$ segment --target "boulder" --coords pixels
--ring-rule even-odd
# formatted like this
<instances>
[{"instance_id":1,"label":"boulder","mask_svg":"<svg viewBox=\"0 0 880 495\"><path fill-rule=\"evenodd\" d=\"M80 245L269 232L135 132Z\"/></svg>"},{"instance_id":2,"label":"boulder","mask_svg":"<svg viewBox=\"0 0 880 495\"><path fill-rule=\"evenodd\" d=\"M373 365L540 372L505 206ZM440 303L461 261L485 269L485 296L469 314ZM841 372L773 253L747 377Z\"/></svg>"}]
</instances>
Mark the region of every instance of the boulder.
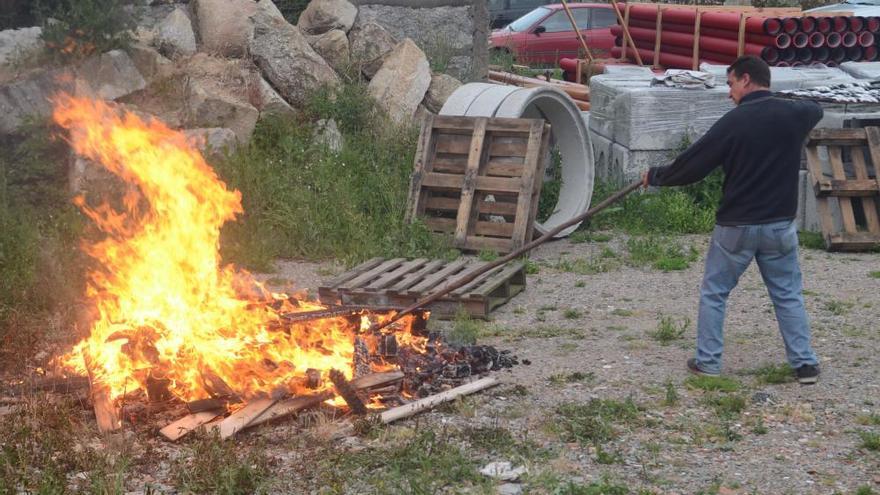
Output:
<instances>
[{"instance_id":1,"label":"boulder","mask_svg":"<svg viewBox=\"0 0 880 495\"><path fill-rule=\"evenodd\" d=\"M147 82L149 84L155 80L167 78L173 74L175 70L174 63L165 57L152 47L139 43L132 43L126 50L133 62L135 66Z\"/></svg>"},{"instance_id":2,"label":"boulder","mask_svg":"<svg viewBox=\"0 0 880 495\"><path fill-rule=\"evenodd\" d=\"M40 37L42 33L41 27L29 27L27 28L13 29L0 31L0 66L13 63L21 58L26 56L39 50L43 47L43 43Z\"/></svg>"},{"instance_id":3,"label":"boulder","mask_svg":"<svg viewBox=\"0 0 880 495\"><path fill-rule=\"evenodd\" d=\"M259 0L257 3L257 11L264 14L277 19L285 20L285 19L281 11L277 7L272 0Z\"/></svg>"},{"instance_id":4,"label":"boulder","mask_svg":"<svg viewBox=\"0 0 880 495\"><path fill-rule=\"evenodd\" d=\"M153 40L154 45L165 55L169 57L182 56L186 56L194 54L197 50L196 38L189 15L181 8L177 8L162 21L155 29L155 36Z\"/></svg>"},{"instance_id":5,"label":"boulder","mask_svg":"<svg viewBox=\"0 0 880 495\"><path fill-rule=\"evenodd\" d=\"M333 29L339 29L347 33L353 25L359 9L347 0L312 0L300 16L297 25L304 33L313 35L322 34Z\"/></svg>"},{"instance_id":6,"label":"boulder","mask_svg":"<svg viewBox=\"0 0 880 495\"><path fill-rule=\"evenodd\" d=\"M431 73L428 61L424 53L411 39L407 38L397 45L387 56L382 66L368 85L368 92L388 114L395 123L405 123L410 120L424 97L431 82Z\"/></svg>"},{"instance_id":7,"label":"boulder","mask_svg":"<svg viewBox=\"0 0 880 495\"><path fill-rule=\"evenodd\" d=\"M258 82L259 94L259 100L258 108L262 115L269 115L282 116L280 115L292 116L296 113L292 106L285 101L272 87L269 83L260 77Z\"/></svg>"},{"instance_id":8,"label":"boulder","mask_svg":"<svg viewBox=\"0 0 880 495\"><path fill-rule=\"evenodd\" d=\"M286 22L260 15L256 17L254 38L249 48L254 61L261 70L264 76L285 100L295 106L302 106L305 102L308 93L324 85L335 86L339 84L339 78L335 72L322 57L315 52L299 29Z\"/></svg>"},{"instance_id":9,"label":"boulder","mask_svg":"<svg viewBox=\"0 0 880 495\"><path fill-rule=\"evenodd\" d=\"M147 82L138 70L130 56L122 50L115 50L89 58L75 69L76 77L86 82L97 97L108 100L114 100L143 89L147 86Z\"/></svg>"},{"instance_id":10,"label":"boulder","mask_svg":"<svg viewBox=\"0 0 880 495\"><path fill-rule=\"evenodd\" d=\"M316 124L313 135L314 141L320 145L324 146L329 150L335 153L339 153L343 149L344 139L342 134L339 130L335 119L321 119Z\"/></svg>"},{"instance_id":11,"label":"boulder","mask_svg":"<svg viewBox=\"0 0 880 495\"><path fill-rule=\"evenodd\" d=\"M349 42L344 31L335 29L320 35L308 37L309 43L315 50L331 67L337 71L342 70L350 64L350 55Z\"/></svg>"},{"instance_id":12,"label":"boulder","mask_svg":"<svg viewBox=\"0 0 880 495\"><path fill-rule=\"evenodd\" d=\"M194 0L193 5L197 19L197 23L203 51L230 57L244 57L247 53L248 45L253 35L253 25L250 18L258 11L257 4L251 0Z\"/></svg>"},{"instance_id":13,"label":"boulder","mask_svg":"<svg viewBox=\"0 0 880 495\"><path fill-rule=\"evenodd\" d=\"M428 110L434 113L438 113L451 94L463 84L453 77L446 74L432 74L430 85L425 96L424 103Z\"/></svg>"},{"instance_id":14,"label":"boulder","mask_svg":"<svg viewBox=\"0 0 880 495\"><path fill-rule=\"evenodd\" d=\"M367 77L372 78L381 66L383 57L396 46L397 41L389 31L377 23L373 22L359 23L352 28L349 35L351 58L354 62L360 64L363 72Z\"/></svg>"},{"instance_id":15,"label":"boulder","mask_svg":"<svg viewBox=\"0 0 880 495\"><path fill-rule=\"evenodd\" d=\"M233 98L227 95L212 93L197 81L191 79L188 83L187 88L183 124L188 127L216 127L227 128L233 131L240 142L248 142L253 132L259 116L259 111L248 103Z\"/></svg>"},{"instance_id":16,"label":"boulder","mask_svg":"<svg viewBox=\"0 0 880 495\"><path fill-rule=\"evenodd\" d=\"M237 145L237 136L235 132L230 129L222 128L199 128L184 130L183 132L187 139L191 142L204 154L209 157L214 157L221 156L226 153L230 153L234 151Z\"/></svg>"}]
</instances>

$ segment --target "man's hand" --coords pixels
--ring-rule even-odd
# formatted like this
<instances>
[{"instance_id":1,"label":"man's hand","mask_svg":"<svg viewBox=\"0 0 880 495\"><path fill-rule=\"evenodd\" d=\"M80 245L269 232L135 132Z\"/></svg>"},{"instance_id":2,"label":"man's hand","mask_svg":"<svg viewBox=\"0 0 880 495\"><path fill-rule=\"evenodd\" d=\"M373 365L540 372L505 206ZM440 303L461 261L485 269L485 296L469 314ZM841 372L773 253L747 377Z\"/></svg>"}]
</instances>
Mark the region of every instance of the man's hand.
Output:
<instances>
[{"instance_id":1,"label":"man's hand","mask_svg":"<svg viewBox=\"0 0 880 495\"><path fill-rule=\"evenodd\" d=\"M648 178L649 176L649 170L645 170L642 175L642 188L647 189L649 186Z\"/></svg>"}]
</instances>

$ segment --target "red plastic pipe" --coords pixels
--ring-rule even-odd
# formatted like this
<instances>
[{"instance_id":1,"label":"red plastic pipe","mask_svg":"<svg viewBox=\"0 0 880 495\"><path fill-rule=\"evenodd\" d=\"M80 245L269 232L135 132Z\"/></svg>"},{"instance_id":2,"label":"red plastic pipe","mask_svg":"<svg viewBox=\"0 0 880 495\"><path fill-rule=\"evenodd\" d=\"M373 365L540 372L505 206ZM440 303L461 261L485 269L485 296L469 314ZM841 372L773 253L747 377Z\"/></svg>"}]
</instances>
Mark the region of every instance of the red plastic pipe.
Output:
<instances>
[{"instance_id":1,"label":"red plastic pipe","mask_svg":"<svg viewBox=\"0 0 880 495\"><path fill-rule=\"evenodd\" d=\"M808 46L812 48L822 47L825 43L825 35L818 32L814 32L809 35L809 39Z\"/></svg>"},{"instance_id":2,"label":"red plastic pipe","mask_svg":"<svg viewBox=\"0 0 880 495\"><path fill-rule=\"evenodd\" d=\"M789 67L791 66L788 62L780 61L775 64L776 67Z\"/></svg>"},{"instance_id":3,"label":"red plastic pipe","mask_svg":"<svg viewBox=\"0 0 880 495\"><path fill-rule=\"evenodd\" d=\"M811 49L807 48L799 48L795 51L796 57L796 61L799 61L805 64L812 62L813 58L813 54Z\"/></svg>"},{"instance_id":4,"label":"red plastic pipe","mask_svg":"<svg viewBox=\"0 0 880 495\"><path fill-rule=\"evenodd\" d=\"M738 31L740 20L739 14L727 12L716 12L706 11L701 13L701 26L727 29ZM750 17L746 20L745 30L751 33L775 35L782 31L782 21L777 18ZM663 9L663 19L673 23L687 24L694 25L696 17L696 10L692 8L681 8L671 7ZM629 4L630 19L645 19L655 21L657 16L658 6L644 4ZM620 3L621 12L626 8L626 4Z\"/></svg>"},{"instance_id":5,"label":"red plastic pipe","mask_svg":"<svg viewBox=\"0 0 880 495\"><path fill-rule=\"evenodd\" d=\"M830 55L829 60L836 63L840 63L846 60L846 49L842 47L837 47L832 49Z\"/></svg>"},{"instance_id":6,"label":"red plastic pipe","mask_svg":"<svg viewBox=\"0 0 880 495\"><path fill-rule=\"evenodd\" d=\"M835 48L841 45L842 38L840 33L835 32L831 32L826 34L825 45L830 48Z\"/></svg>"},{"instance_id":7,"label":"red plastic pipe","mask_svg":"<svg viewBox=\"0 0 880 495\"><path fill-rule=\"evenodd\" d=\"M700 61L704 61L714 63L730 64L736 59L736 55L731 55L705 50L700 50ZM660 50L661 54L665 53L690 57L692 58L693 53L692 48L674 45L661 44ZM654 46L653 41L647 41L635 39L636 46L641 50L648 50L651 54L650 61L653 61ZM618 38L616 42L616 46L622 46L622 38Z\"/></svg>"},{"instance_id":8,"label":"red plastic pipe","mask_svg":"<svg viewBox=\"0 0 880 495\"><path fill-rule=\"evenodd\" d=\"M811 33L815 31L817 27L817 21L815 17L809 16L804 16L799 19L800 27L801 31L807 33Z\"/></svg>"},{"instance_id":9,"label":"red plastic pipe","mask_svg":"<svg viewBox=\"0 0 880 495\"><path fill-rule=\"evenodd\" d=\"M806 65L804 62L798 61L793 61L790 66L793 67L802 67Z\"/></svg>"},{"instance_id":10,"label":"red plastic pipe","mask_svg":"<svg viewBox=\"0 0 880 495\"><path fill-rule=\"evenodd\" d=\"M792 17L789 17L782 19L782 32L793 35L800 30L798 18Z\"/></svg>"},{"instance_id":11,"label":"red plastic pipe","mask_svg":"<svg viewBox=\"0 0 880 495\"><path fill-rule=\"evenodd\" d=\"M745 33L745 42L759 44L767 46L774 46L778 48L786 48L790 43L790 35L782 33L774 36L751 33ZM738 32L734 30L708 27L701 25L701 34L713 37L720 38L738 40ZM694 34L694 25L666 22L665 17L661 24L662 31L670 31ZM655 30L656 28L656 20L638 19L634 18L629 20L629 26Z\"/></svg>"},{"instance_id":12,"label":"red plastic pipe","mask_svg":"<svg viewBox=\"0 0 880 495\"><path fill-rule=\"evenodd\" d=\"M830 49L826 47L819 47L815 48L812 48L813 57L812 57L814 61L819 62L826 62L830 57Z\"/></svg>"},{"instance_id":13,"label":"red plastic pipe","mask_svg":"<svg viewBox=\"0 0 880 495\"><path fill-rule=\"evenodd\" d=\"M851 31L858 32L864 29L865 25L865 18L858 16L852 16L848 18L849 28Z\"/></svg>"},{"instance_id":14,"label":"red plastic pipe","mask_svg":"<svg viewBox=\"0 0 880 495\"><path fill-rule=\"evenodd\" d=\"M690 69L692 66L692 57L662 52L659 54L659 61L661 65L670 68L679 68ZM653 60L653 50L643 49L639 48L639 53L643 61L648 60ZM614 46L611 51L613 57L620 57L622 52L622 48ZM631 53L633 49L629 48L626 52Z\"/></svg>"},{"instance_id":15,"label":"red plastic pipe","mask_svg":"<svg viewBox=\"0 0 880 495\"><path fill-rule=\"evenodd\" d=\"M880 32L880 17L872 16L874 17L868 17L866 26L868 31L875 33Z\"/></svg>"},{"instance_id":16,"label":"red plastic pipe","mask_svg":"<svg viewBox=\"0 0 880 495\"><path fill-rule=\"evenodd\" d=\"M868 61L876 61L878 57L878 51L876 46L869 46L863 48L863 60Z\"/></svg>"},{"instance_id":17,"label":"red plastic pipe","mask_svg":"<svg viewBox=\"0 0 880 495\"><path fill-rule=\"evenodd\" d=\"M806 33L798 32L792 35L792 45L796 48L803 48L809 45L809 37Z\"/></svg>"},{"instance_id":18,"label":"red plastic pipe","mask_svg":"<svg viewBox=\"0 0 880 495\"><path fill-rule=\"evenodd\" d=\"M863 53L861 47L856 46L846 48L846 60L851 61L861 61Z\"/></svg>"},{"instance_id":19,"label":"red plastic pipe","mask_svg":"<svg viewBox=\"0 0 880 495\"><path fill-rule=\"evenodd\" d=\"M796 53L794 48L790 48L780 51L779 58L781 61L791 63L796 59Z\"/></svg>"},{"instance_id":20,"label":"red plastic pipe","mask_svg":"<svg viewBox=\"0 0 880 495\"><path fill-rule=\"evenodd\" d=\"M842 46L848 48L853 47L858 45L858 37L855 32L850 31L846 31L848 32L843 33L841 43Z\"/></svg>"},{"instance_id":21,"label":"red plastic pipe","mask_svg":"<svg viewBox=\"0 0 880 495\"><path fill-rule=\"evenodd\" d=\"M738 52L738 43L733 40L717 38L706 36L700 36L700 52L704 51L719 53L735 57ZM694 34L664 31L661 34L661 45L668 45L684 47L692 52L694 43ZM762 57L767 60L765 56L773 57L776 52L773 48L751 43L744 43L743 53ZM650 29L630 27L629 31L633 38L651 43L646 48L653 49L653 45L656 39L656 31ZM622 28L618 25L612 25L611 32L616 36L623 36Z\"/></svg>"},{"instance_id":22,"label":"red plastic pipe","mask_svg":"<svg viewBox=\"0 0 880 495\"><path fill-rule=\"evenodd\" d=\"M868 31L863 31L858 34L858 46L863 47L873 46L875 43L875 38L874 34Z\"/></svg>"},{"instance_id":23,"label":"red plastic pipe","mask_svg":"<svg viewBox=\"0 0 880 495\"><path fill-rule=\"evenodd\" d=\"M847 17L843 16L833 16L832 31L842 33L848 29L848 24Z\"/></svg>"},{"instance_id":24,"label":"red plastic pipe","mask_svg":"<svg viewBox=\"0 0 880 495\"><path fill-rule=\"evenodd\" d=\"M825 16L817 18L816 30L821 33L829 33L832 29L832 18Z\"/></svg>"}]
</instances>

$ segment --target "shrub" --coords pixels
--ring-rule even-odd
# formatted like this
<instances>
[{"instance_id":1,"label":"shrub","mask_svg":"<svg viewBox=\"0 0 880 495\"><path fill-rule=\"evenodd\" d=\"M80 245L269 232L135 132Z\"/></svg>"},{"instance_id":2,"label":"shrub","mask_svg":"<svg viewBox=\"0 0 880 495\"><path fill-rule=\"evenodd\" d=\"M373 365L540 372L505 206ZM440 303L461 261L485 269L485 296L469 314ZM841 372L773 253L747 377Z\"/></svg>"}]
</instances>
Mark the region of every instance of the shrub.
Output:
<instances>
[{"instance_id":1,"label":"shrub","mask_svg":"<svg viewBox=\"0 0 880 495\"><path fill-rule=\"evenodd\" d=\"M132 10L128 8L123 0L55 0L51 1L41 0L34 8L42 22L43 31L42 36L47 48L57 59L64 60L84 58L96 53L101 53L115 49L126 48L132 40L130 32L136 25L136 20Z\"/></svg>"}]
</instances>

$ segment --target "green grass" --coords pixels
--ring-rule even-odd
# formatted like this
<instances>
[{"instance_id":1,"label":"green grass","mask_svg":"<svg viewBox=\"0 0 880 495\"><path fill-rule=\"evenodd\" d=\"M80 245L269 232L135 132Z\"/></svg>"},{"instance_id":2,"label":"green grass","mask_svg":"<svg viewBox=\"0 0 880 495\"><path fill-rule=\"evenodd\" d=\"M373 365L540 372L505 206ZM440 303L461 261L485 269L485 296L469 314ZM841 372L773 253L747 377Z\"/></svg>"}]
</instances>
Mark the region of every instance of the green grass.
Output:
<instances>
[{"instance_id":1,"label":"green grass","mask_svg":"<svg viewBox=\"0 0 880 495\"><path fill-rule=\"evenodd\" d=\"M672 316L662 316L655 331L648 333L650 337L657 341L662 345L668 345L674 341L682 339L684 334L690 326L690 319L684 318L681 322L677 322Z\"/></svg>"},{"instance_id":2,"label":"green grass","mask_svg":"<svg viewBox=\"0 0 880 495\"><path fill-rule=\"evenodd\" d=\"M663 401L663 405L671 407L676 405L679 400L679 395L673 382L668 380L665 384L665 396Z\"/></svg>"},{"instance_id":3,"label":"green grass","mask_svg":"<svg viewBox=\"0 0 880 495\"><path fill-rule=\"evenodd\" d=\"M172 476L177 487L184 492L197 493L238 494L262 492L271 474L269 463L262 446L245 447L236 442L226 442L220 439L217 433L209 434L201 432L188 447L189 454L178 458L172 467Z\"/></svg>"},{"instance_id":4,"label":"green grass","mask_svg":"<svg viewBox=\"0 0 880 495\"><path fill-rule=\"evenodd\" d=\"M629 253L628 263L635 266L651 266L656 269L664 271L674 271L687 269L691 263L698 259L699 253L692 247L686 249L676 240L665 237L651 235L646 237L633 237L626 242Z\"/></svg>"},{"instance_id":5,"label":"green grass","mask_svg":"<svg viewBox=\"0 0 880 495\"><path fill-rule=\"evenodd\" d=\"M560 258L553 267L559 271L573 273L580 275L591 275L608 272L618 268L620 264L612 257L604 256L600 254L600 256L592 256L589 258L578 258L572 259L564 258Z\"/></svg>"},{"instance_id":6,"label":"green grass","mask_svg":"<svg viewBox=\"0 0 880 495\"><path fill-rule=\"evenodd\" d=\"M592 382L595 378L595 374L592 372L574 372L566 374L562 373L549 376L549 381L554 384L576 383L581 382Z\"/></svg>"},{"instance_id":7,"label":"green grass","mask_svg":"<svg viewBox=\"0 0 880 495\"><path fill-rule=\"evenodd\" d=\"M115 49L124 49L132 42L131 33L136 26L137 20L126 6L126 2L122 0L56 0L49 2L40 2L44 6L53 8L36 8L43 25L42 38L48 51L59 60L66 61L83 58Z\"/></svg>"},{"instance_id":8,"label":"green grass","mask_svg":"<svg viewBox=\"0 0 880 495\"><path fill-rule=\"evenodd\" d=\"M642 414L631 398L623 402L611 399L593 399L586 403L564 403L556 408L556 419L554 423L564 441L601 444L617 437L619 433L615 425L630 425L640 423Z\"/></svg>"},{"instance_id":9,"label":"green grass","mask_svg":"<svg viewBox=\"0 0 880 495\"><path fill-rule=\"evenodd\" d=\"M822 233L802 231L798 231L799 245L807 249L821 250L825 250L825 242Z\"/></svg>"},{"instance_id":10,"label":"green grass","mask_svg":"<svg viewBox=\"0 0 880 495\"><path fill-rule=\"evenodd\" d=\"M825 303L824 309L832 314L837 316L841 316L847 313L854 305L854 303L845 301L832 300Z\"/></svg>"},{"instance_id":11,"label":"green grass","mask_svg":"<svg viewBox=\"0 0 880 495\"><path fill-rule=\"evenodd\" d=\"M544 180L539 198L538 212L536 218L537 222L545 222L554 212L563 183L562 172L562 157L557 147L551 148L550 161L547 165L551 178Z\"/></svg>"},{"instance_id":12,"label":"green grass","mask_svg":"<svg viewBox=\"0 0 880 495\"><path fill-rule=\"evenodd\" d=\"M620 308L614 308L616 309L612 310L611 314L615 316L625 317L629 317L635 315L634 311Z\"/></svg>"},{"instance_id":13,"label":"green grass","mask_svg":"<svg viewBox=\"0 0 880 495\"><path fill-rule=\"evenodd\" d=\"M715 394L704 397L704 403L713 408L716 414L721 418L731 418L739 415L745 409L747 404L745 398L739 395L734 394L714 395Z\"/></svg>"},{"instance_id":14,"label":"green grass","mask_svg":"<svg viewBox=\"0 0 880 495\"><path fill-rule=\"evenodd\" d=\"M860 448L862 448L873 451L880 451L880 433L876 432L868 431L863 431L858 433L861 440Z\"/></svg>"},{"instance_id":15,"label":"green grass","mask_svg":"<svg viewBox=\"0 0 880 495\"><path fill-rule=\"evenodd\" d=\"M568 237L569 243L578 244L589 242L601 243L608 242L612 239L612 235L605 233L597 233L584 230L578 230Z\"/></svg>"},{"instance_id":16,"label":"green grass","mask_svg":"<svg viewBox=\"0 0 880 495\"><path fill-rule=\"evenodd\" d=\"M710 376L695 375L687 377L684 383L690 388L708 391L735 392L741 388L741 383L732 378L721 376Z\"/></svg>"},{"instance_id":17,"label":"green grass","mask_svg":"<svg viewBox=\"0 0 880 495\"><path fill-rule=\"evenodd\" d=\"M238 221L224 226L222 241L224 259L256 269L266 269L274 258L339 259L350 264L375 256L404 256L446 257L450 251L446 240L438 240L420 223L408 224L403 222L418 130L393 126L377 109L361 83L347 83L336 92L335 102L328 91L319 91L310 98L306 111L307 121L267 119L260 122L251 142L218 164L218 172L231 188L240 189L245 212ZM312 122L320 118L335 118L346 141L340 153L328 153L312 140Z\"/></svg>"},{"instance_id":18,"label":"green grass","mask_svg":"<svg viewBox=\"0 0 880 495\"><path fill-rule=\"evenodd\" d=\"M749 370L746 374L755 375L759 383L766 384L780 384L794 382L794 375L790 366L786 363L780 364L766 364L753 370Z\"/></svg>"},{"instance_id":19,"label":"green grass","mask_svg":"<svg viewBox=\"0 0 880 495\"><path fill-rule=\"evenodd\" d=\"M880 279L880 271L872 271L868 273L869 278Z\"/></svg>"},{"instance_id":20,"label":"green grass","mask_svg":"<svg viewBox=\"0 0 880 495\"><path fill-rule=\"evenodd\" d=\"M869 426L880 426L880 414L876 413L870 413L868 414L859 415L856 419L856 422L859 424Z\"/></svg>"},{"instance_id":21,"label":"green grass","mask_svg":"<svg viewBox=\"0 0 880 495\"><path fill-rule=\"evenodd\" d=\"M451 330L446 334L446 340L450 343L456 345L471 345L476 344L477 339L481 332L483 323L470 317L466 310L460 308L456 313Z\"/></svg>"},{"instance_id":22,"label":"green grass","mask_svg":"<svg viewBox=\"0 0 880 495\"><path fill-rule=\"evenodd\" d=\"M580 310L573 308L564 309L563 316L566 319L578 319L582 318L583 314Z\"/></svg>"}]
</instances>

